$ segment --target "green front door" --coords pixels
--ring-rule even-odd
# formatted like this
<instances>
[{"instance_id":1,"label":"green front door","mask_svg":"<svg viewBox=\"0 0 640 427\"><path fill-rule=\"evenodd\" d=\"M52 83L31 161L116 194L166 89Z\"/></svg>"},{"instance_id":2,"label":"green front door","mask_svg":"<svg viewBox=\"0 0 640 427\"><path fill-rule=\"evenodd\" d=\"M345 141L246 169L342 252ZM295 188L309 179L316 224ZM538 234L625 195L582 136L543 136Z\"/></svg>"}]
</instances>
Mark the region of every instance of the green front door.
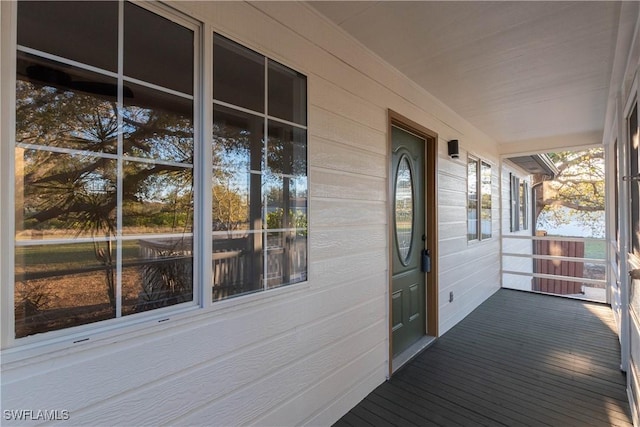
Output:
<instances>
[{"instance_id":1,"label":"green front door","mask_svg":"<svg viewBox=\"0 0 640 427\"><path fill-rule=\"evenodd\" d=\"M392 166L391 170L392 188L392 243L391 247L392 267L392 301L391 305L392 331L392 351L394 358L424 336L426 332L426 317L425 274L422 268L422 257L426 239L425 224L425 184L424 180L425 154L425 140L401 129L392 126Z\"/></svg>"}]
</instances>

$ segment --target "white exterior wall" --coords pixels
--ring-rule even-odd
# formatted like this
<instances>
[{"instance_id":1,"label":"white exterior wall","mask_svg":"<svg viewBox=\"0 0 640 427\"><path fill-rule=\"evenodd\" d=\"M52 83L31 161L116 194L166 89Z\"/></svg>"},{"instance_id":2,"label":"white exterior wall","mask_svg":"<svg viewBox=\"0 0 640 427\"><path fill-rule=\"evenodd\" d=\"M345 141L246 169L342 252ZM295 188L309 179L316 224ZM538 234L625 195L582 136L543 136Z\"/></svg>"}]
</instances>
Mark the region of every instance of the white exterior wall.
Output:
<instances>
[{"instance_id":1,"label":"white exterior wall","mask_svg":"<svg viewBox=\"0 0 640 427\"><path fill-rule=\"evenodd\" d=\"M454 138L440 136L441 142L439 147L438 176L439 258L439 304L440 334L444 333L461 320L483 301L500 288L500 171L497 156L487 151L483 151L474 144L473 136L460 138L460 159L449 159L447 153L446 140ZM467 242L467 155L479 157L492 165L492 238L487 240ZM453 291L453 302L448 302Z\"/></svg>"},{"instance_id":2,"label":"white exterior wall","mask_svg":"<svg viewBox=\"0 0 640 427\"><path fill-rule=\"evenodd\" d=\"M309 282L217 303L210 308L182 313L161 324L150 322L96 334L90 341L72 345L70 341L2 351L2 409L69 410L71 425L242 425L330 425L384 380L388 373L388 318L387 109L391 109L439 134L438 183L439 248L439 307L440 335L448 330L500 287L500 172L497 144L305 5L293 3L179 2L171 5L204 23L206 31L216 31L308 75L309 123ZM466 238L466 150L493 165L493 239L469 244ZM446 156L446 140L460 139L461 159L453 161ZM11 247L13 238L4 231L2 247ZM6 108L3 112L3 139L7 131ZM10 32L5 26L2 32L4 46ZM9 53L5 48L2 59L3 68ZM449 302L450 291L454 291L454 302ZM11 7L3 4L3 16Z\"/></svg>"},{"instance_id":3,"label":"white exterior wall","mask_svg":"<svg viewBox=\"0 0 640 427\"><path fill-rule=\"evenodd\" d=\"M501 224L503 237L514 236L531 236L533 228L533 219L531 213L532 200L531 189L531 178L529 174L507 160L502 163L502 168L501 181L502 185L501 194L502 199ZM528 202L527 206L529 211L527 215L528 224L526 230L511 231L510 178L510 173L519 178L521 182L528 182L529 193L527 194ZM502 270L523 273L533 274L533 262L532 258L508 256L502 256ZM503 238L502 245L502 252L529 255L533 254L532 240L515 239ZM532 291L532 277L513 274L502 274L502 286L507 288Z\"/></svg>"}]
</instances>

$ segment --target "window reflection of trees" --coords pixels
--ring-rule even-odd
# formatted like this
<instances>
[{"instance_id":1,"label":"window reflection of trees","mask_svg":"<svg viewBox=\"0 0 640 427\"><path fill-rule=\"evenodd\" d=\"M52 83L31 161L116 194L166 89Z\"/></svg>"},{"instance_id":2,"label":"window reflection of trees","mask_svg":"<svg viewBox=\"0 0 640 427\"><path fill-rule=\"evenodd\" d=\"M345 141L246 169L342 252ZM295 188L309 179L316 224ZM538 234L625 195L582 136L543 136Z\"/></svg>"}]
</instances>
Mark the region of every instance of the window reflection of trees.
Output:
<instances>
[{"instance_id":1,"label":"window reflection of trees","mask_svg":"<svg viewBox=\"0 0 640 427\"><path fill-rule=\"evenodd\" d=\"M492 215L492 195L491 170L491 166L485 162L481 162L481 238L484 239L492 237L492 225L491 221Z\"/></svg>"},{"instance_id":2,"label":"window reflection of trees","mask_svg":"<svg viewBox=\"0 0 640 427\"><path fill-rule=\"evenodd\" d=\"M107 153L115 153L117 145L117 123L115 98L96 97L85 93L74 91L64 87L59 88L49 85L36 83L19 79L16 86L16 142Z\"/></svg>"},{"instance_id":3,"label":"window reflection of trees","mask_svg":"<svg viewBox=\"0 0 640 427\"><path fill-rule=\"evenodd\" d=\"M153 159L193 165L194 141L193 137L192 100L167 94L138 85L128 85L135 94L133 98L124 97L123 122L123 150L126 155L136 157Z\"/></svg>"},{"instance_id":4,"label":"window reflection of trees","mask_svg":"<svg viewBox=\"0 0 640 427\"><path fill-rule=\"evenodd\" d=\"M214 300L244 293L262 290L264 285L271 287L280 286L306 279L307 191L306 166L306 131L287 124L269 122L265 156L264 124L266 120L262 117L216 105L214 110L213 147L212 223L214 234ZM263 235L265 230L278 230Z\"/></svg>"},{"instance_id":5,"label":"window reflection of trees","mask_svg":"<svg viewBox=\"0 0 640 427\"><path fill-rule=\"evenodd\" d=\"M261 179L260 179L263 130L262 119L247 113L236 112L228 108L216 106L213 129L213 173L212 194L213 198L212 211L213 231L226 231L252 228L249 209L252 191L259 191Z\"/></svg>"},{"instance_id":6,"label":"window reflection of trees","mask_svg":"<svg viewBox=\"0 0 640 427\"><path fill-rule=\"evenodd\" d=\"M402 264L406 262L411 249L413 228L413 192L411 168L408 157L404 154L399 161L396 173L395 192L395 224L396 242Z\"/></svg>"},{"instance_id":7,"label":"window reflection of trees","mask_svg":"<svg viewBox=\"0 0 640 427\"><path fill-rule=\"evenodd\" d=\"M92 302L69 296L73 301L58 302L67 308L53 317L50 304L33 305L33 297L16 297L16 304L30 304L28 312L18 307L16 314L22 314L19 336L115 317L116 305L116 247L118 194L117 165L118 122L116 97L104 93L104 86L115 82L72 87L69 81L88 73L19 53L16 93L16 179L18 183L16 238L20 240L41 238L44 232L51 238L62 239L92 238L92 244L75 244L75 258L83 259L85 252L91 250L102 271L104 288L108 301L106 312L99 305L100 298L94 297ZM191 233L193 221L193 142L192 101L144 89L139 98L125 90L125 107L123 111L123 152L132 160L123 162L121 199L124 231L134 233ZM192 243L185 249L184 239L179 239L180 249L165 248L154 255L156 261L144 260L122 265L123 270L133 265L137 272L139 295L136 311L192 300ZM36 287L51 297L53 290L45 283L58 283L60 288L79 274L95 274L95 263L76 264L73 254L62 264L46 268L38 259L48 256L49 246L36 251L17 249L16 296ZM44 64L50 76L70 75L69 80L39 80L31 70ZM176 111L172 110L171 101L178 99ZM135 161L135 158L149 159L150 163ZM52 301L52 298L36 298L37 301ZM81 287L78 280L68 286ZM84 307L93 307L90 313Z\"/></svg>"},{"instance_id":8,"label":"window reflection of trees","mask_svg":"<svg viewBox=\"0 0 640 427\"><path fill-rule=\"evenodd\" d=\"M478 196L477 192L478 170L478 160L470 157L469 156L467 168L467 222L468 232L467 236L468 240L476 240L478 237L478 220L477 216L478 212Z\"/></svg>"}]
</instances>

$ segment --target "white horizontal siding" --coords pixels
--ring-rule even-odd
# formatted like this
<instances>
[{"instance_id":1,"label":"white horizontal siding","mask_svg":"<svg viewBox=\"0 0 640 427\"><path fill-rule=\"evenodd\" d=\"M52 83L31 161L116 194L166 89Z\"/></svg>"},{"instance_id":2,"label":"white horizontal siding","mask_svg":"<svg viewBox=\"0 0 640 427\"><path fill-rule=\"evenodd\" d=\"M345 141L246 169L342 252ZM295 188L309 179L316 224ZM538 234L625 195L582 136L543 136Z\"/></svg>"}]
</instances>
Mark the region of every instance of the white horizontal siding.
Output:
<instances>
[{"instance_id":1,"label":"white horizontal siding","mask_svg":"<svg viewBox=\"0 0 640 427\"><path fill-rule=\"evenodd\" d=\"M112 334L91 343L28 359L13 353L11 363L3 362L2 408L47 409L70 409L72 424L147 425L172 424L233 425L244 424L275 425L329 425L386 378L388 363L388 307L387 112L389 108L438 133L439 294L440 332L444 333L498 288L500 218L497 144L322 18L307 6L295 3L178 2L173 5L220 32L308 75L309 93L309 283L245 299L223 302L161 325L151 324L144 330L121 335ZM466 149L493 163L493 238L484 242L466 242ZM446 140L460 139L461 159L451 161L446 154ZM447 302L450 291L454 291L454 302Z\"/></svg>"},{"instance_id":2,"label":"white horizontal siding","mask_svg":"<svg viewBox=\"0 0 640 427\"><path fill-rule=\"evenodd\" d=\"M268 426L280 425L289 426L304 424L326 426L331 424L335 418L334 412L343 413L355 406L361 399L362 394L366 394L379 384L379 377L386 374L388 370L388 365L385 360L388 350L386 342L381 342L378 346L364 353L359 354L341 367L316 383L302 393L276 407L264 416L255 420L255 425ZM337 396L327 407L317 411L312 402L322 399L340 389L347 390L343 395Z\"/></svg>"},{"instance_id":3,"label":"white horizontal siding","mask_svg":"<svg viewBox=\"0 0 640 427\"><path fill-rule=\"evenodd\" d=\"M502 252L525 255L533 255L533 246L532 241L519 239L509 239L508 236L518 235L531 236L533 228L533 221L531 213L531 207L533 202L531 194L531 181L530 176L527 172L507 161L502 164L501 178L502 180L502 231L504 238L502 244ZM508 256L502 256L502 270L529 274L529 276L518 275L514 274L503 274L501 283L503 287L507 288L532 291L532 284L533 262L532 258ZM511 232L511 215L510 174L514 175L520 179L520 182L527 182L530 191L527 195L528 201L528 229Z\"/></svg>"},{"instance_id":4,"label":"white horizontal siding","mask_svg":"<svg viewBox=\"0 0 640 427\"><path fill-rule=\"evenodd\" d=\"M351 203L359 201L374 201L386 203L387 182L385 177L381 177L367 176L349 171L340 171L333 169L325 169L313 166L313 162L309 175L311 183L309 191L312 198L317 199L344 199L346 203Z\"/></svg>"},{"instance_id":5,"label":"white horizontal siding","mask_svg":"<svg viewBox=\"0 0 640 427\"><path fill-rule=\"evenodd\" d=\"M363 99L327 80L320 76L308 82L308 96L313 105L322 106L330 106L330 112L340 116L346 117L371 129L374 129L382 133L386 133L387 128L386 123L387 112L385 108L373 102ZM357 108L353 107L357 104Z\"/></svg>"},{"instance_id":6,"label":"white horizontal siding","mask_svg":"<svg viewBox=\"0 0 640 427\"><path fill-rule=\"evenodd\" d=\"M439 147L438 177L439 241L439 302L440 334L444 333L471 312L482 301L499 289L500 283L500 189L498 159L493 153L479 151L472 140L460 139L460 159L448 159L446 142L442 142ZM467 241L467 157L469 153L489 162L492 166L492 238L484 241ZM453 293L453 301L450 301L450 293Z\"/></svg>"},{"instance_id":7,"label":"white horizontal siding","mask_svg":"<svg viewBox=\"0 0 640 427\"><path fill-rule=\"evenodd\" d=\"M310 176L312 179L313 167L321 167L339 172L348 172L363 175L363 177L375 177L386 178L386 163L384 154L375 153L366 150L344 145L338 142L331 141L312 136L309 140L308 154L310 162L312 168ZM313 188L313 183L310 183L310 187Z\"/></svg>"},{"instance_id":8,"label":"white horizontal siding","mask_svg":"<svg viewBox=\"0 0 640 427\"><path fill-rule=\"evenodd\" d=\"M117 397L91 410L74 413L74 420L85 425L109 425L112 413L123 411L131 415L128 422L132 425L156 425L168 423L186 425L209 425L214 418L214 425L235 425L249 423L258 416L268 411L281 402L296 396L325 374L372 350L369 346L380 334L376 331L384 321L383 313L385 301L381 298L348 309L338 316L331 317L325 321L322 334L315 329L320 325L313 323L297 329L295 333L263 341L205 366L190 369L182 375L172 377L169 382L164 378L137 391L135 400L128 396ZM152 407L161 404L162 412L150 413L138 409ZM193 394L194 390L206 390L206 393ZM269 360L269 366L264 366L264 360ZM358 315L354 317L352 311L357 311Z\"/></svg>"},{"instance_id":9,"label":"white horizontal siding","mask_svg":"<svg viewBox=\"0 0 640 427\"><path fill-rule=\"evenodd\" d=\"M311 137L318 137L324 140L359 149L366 153L375 153L385 157L387 149L386 135L384 132L369 128L345 117L332 112L319 108L312 105L309 112L309 122L315 125L309 127L309 132Z\"/></svg>"},{"instance_id":10,"label":"white horizontal siding","mask_svg":"<svg viewBox=\"0 0 640 427\"><path fill-rule=\"evenodd\" d=\"M455 286L455 297L453 302L448 303L448 291L441 291L440 299L446 302L441 304L440 315L441 329L448 330L455 325L478 306L478 301L483 301L494 293L498 288L499 273L496 270L495 266L491 264L478 265L476 269L471 275L466 277L463 282Z\"/></svg>"}]
</instances>

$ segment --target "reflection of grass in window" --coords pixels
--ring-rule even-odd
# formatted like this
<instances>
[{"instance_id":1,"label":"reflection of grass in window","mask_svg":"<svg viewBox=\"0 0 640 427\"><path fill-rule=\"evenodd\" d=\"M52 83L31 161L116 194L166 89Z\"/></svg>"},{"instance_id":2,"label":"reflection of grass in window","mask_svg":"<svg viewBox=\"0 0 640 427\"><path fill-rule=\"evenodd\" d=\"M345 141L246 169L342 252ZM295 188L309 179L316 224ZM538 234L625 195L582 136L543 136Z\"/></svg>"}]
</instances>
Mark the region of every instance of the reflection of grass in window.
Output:
<instances>
[{"instance_id":1,"label":"reflection of grass in window","mask_svg":"<svg viewBox=\"0 0 640 427\"><path fill-rule=\"evenodd\" d=\"M105 278L105 268L96 260L93 243L79 243L60 245L46 245L16 248L16 282L15 286L16 322L16 336L20 337L112 318L113 312L107 293L108 288ZM137 301L140 288L140 274L123 274L122 292L126 307L131 306ZM140 257L138 241L124 241L122 247L124 264L137 262ZM34 277L26 280L19 278L25 272Z\"/></svg>"},{"instance_id":2,"label":"reflection of grass in window","mask_svg":"<svg viewBox=\"0 0 640 427\"><path fill-rule=\"evenodd\" d=\"M93 243L77 243L79 244L50 245L19 247L16 248L16 257L19 261L16 265L16 273L24 273L26 268L29 273L51 271L53 275L59 270L89 268L99 265L95 256ZM123 260L138 258L139 254L138 243L135 241L124 241L122 245L123 249ZM51 266L55 266L53 270Z\"/></svg>"}]
</instances>

